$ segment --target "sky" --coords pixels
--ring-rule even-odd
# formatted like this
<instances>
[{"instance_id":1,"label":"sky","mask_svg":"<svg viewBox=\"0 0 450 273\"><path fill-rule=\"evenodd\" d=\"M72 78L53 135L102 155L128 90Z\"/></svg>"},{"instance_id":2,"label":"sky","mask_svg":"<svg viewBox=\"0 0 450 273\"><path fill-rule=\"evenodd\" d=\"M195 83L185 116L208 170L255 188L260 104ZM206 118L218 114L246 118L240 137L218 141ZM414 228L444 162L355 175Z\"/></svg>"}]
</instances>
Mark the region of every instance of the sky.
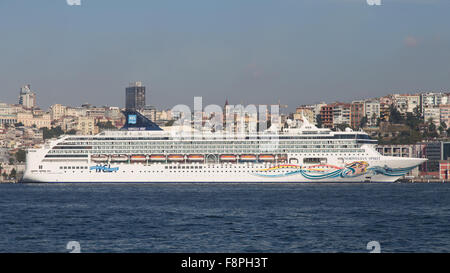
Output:
<instances>
[{"instance_id":1,"label":"sky","mask_svg":"<svg viewBox=\"0 0 450 273\"><path fill-rule=\"evenodd\" d=\"M37 104L44 109L55 103L76 106L88 102L94 105L124 106L125 89L130 82L141 81L147 88L147 104L166 110L178 104L193 105L193 96L202 96L204 105L211 104L223 105L227 98L231 104L276 104L279 100L292 110L298 105L322 102L347 101L386 95L392 93L408 93L426 91L450 91L450 0L382 0L382 6L371 6L364 0L81 0L81 6L69 6L65 0L0 0L0 102L17 103L20 87L28 83L37 94Z\"/></svg>"}]
</instances>

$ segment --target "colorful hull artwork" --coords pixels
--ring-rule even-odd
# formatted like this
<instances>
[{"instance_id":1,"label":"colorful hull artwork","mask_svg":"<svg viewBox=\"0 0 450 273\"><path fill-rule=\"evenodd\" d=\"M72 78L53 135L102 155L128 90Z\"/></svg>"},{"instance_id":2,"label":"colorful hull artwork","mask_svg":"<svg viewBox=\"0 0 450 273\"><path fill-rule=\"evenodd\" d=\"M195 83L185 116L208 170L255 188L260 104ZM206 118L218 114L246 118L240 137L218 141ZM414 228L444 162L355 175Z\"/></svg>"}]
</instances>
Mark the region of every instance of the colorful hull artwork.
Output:
<instances>
[{"instance_id":1,"label":"colorful hull artwork","mask_svg":"<svg viewBox=\"0 0 450 273\"><path fill-rule=\"evenodd\" d=\"M410 171L416 167L392 169L386 166L384 167L377 166L369 167L368 163L364 161L357 161L346 165L345 167L341 167L330 165L324 165L302 166L289 164L287 165L279 165L269 168L259 170L255 175L262 177L284 177L294 175L301 175L305 178L312 180L318 180L334 178L352 178L364 175L371 175L400 176L406 175ZM286 172L279 174L266 174L265 172L275 171L273 170L286 170Z\"/></svg>"}]
</instances>

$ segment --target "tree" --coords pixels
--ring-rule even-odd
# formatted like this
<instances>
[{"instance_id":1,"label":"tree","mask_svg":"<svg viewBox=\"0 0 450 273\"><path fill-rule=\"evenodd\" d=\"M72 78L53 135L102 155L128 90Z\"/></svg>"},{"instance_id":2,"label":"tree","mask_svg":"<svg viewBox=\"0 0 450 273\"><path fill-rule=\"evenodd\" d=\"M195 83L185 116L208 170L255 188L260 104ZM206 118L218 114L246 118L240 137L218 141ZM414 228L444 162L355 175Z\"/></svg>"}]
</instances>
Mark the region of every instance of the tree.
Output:
<instances>
[{"instance_id":1,"label":"tree","mask_svg":"<svg viewBox=\"0 0 450 273\"><path fill-rule=\"evenodd\" d=\"M361 118L359 126L361 127L359 128L364 128L366 126L368 122L368 118L365 116Z\"/></svg>"},{"instance_id":2,"label":"tree","mask_svg":"<svg viewBox=\"0 0 450 273\"><path fill-rule=\"evenodd\" d=\"M421 117L416 115L417 114L411 113L407 113L406 116L405 124L411 129L417 130L418 126L422 123L422 121Z\"/></svg>"},{"instance_id":3,"label":"tree","mask_svg":"<svg viewBox=\"0 0 450 273\"><path fill-rule=\"evenodd\" d=\"M399 124L403 123L404 120L401 114L398 110L394 105L390 105L390 121L394 124Z\"/></svg>"},{"instance_id":4,"label":"tree","mask_svg":"<svg viewBox=\"0 0 450 273\"><path fill-rule=\"evenodd\" d=\"M426 129L424 133L424 137L427 138L434 138L438 137L437 128L435 124L434 123L432 118L429 118L427 123Z\"/></svg>"},{"instance_id":5,"label":"tree","mask_svg":"<svg viewBox=\"0 0 450 273\"><path fill-rule=\"evenodd\" d=\"M375 113L373 113L370 119L370 122L373 127L373 124L376 124L378 126L379 124L377 122L377 114Z\"/></svg>"},{"instance_id":6,"label":"tree","mask_svg":"<svg viewBox=\"0 0 450 273\"><path fill-rule=\"evenodd\" d=\"M99 129L103 130L108 129L106 130L111 129L117 129L112 123L111 121L106 121L108 122L99 122L96 124L99 128Z\"/></svg>"},{"instance_id":7,"label":"tree","mask_svg":"<svg viewBox=\"0 0 450 273\"><path fill-rule=\"evenodd\" d=\"M9 158L9 165L13 165L14 163L14 159L13 158Z\"/></svg>"},{"instance_id":8,"label":"tree","mask_svg":"<svg viewBox=\"0 0 450 273\"><path fill-rule=\"evenodd\" d=\"M164 125L167 126L172 126L174 124L175 120L171 120L169 121Z\"/></svg>"},{"instance_id":9,"label":"tree","mask_svg":"<svg viewBox=\"0 0 450 273\"><path fill-rule=\"evenodd\" d=\"M45 127L41 128L42 132L43 132L43 136L44 140L54 138L60 137L59 136L64 134L64 132L59 125L58 127L56 127L49 129Z\"/></svg>"},{"instance_id":10,"label":"tree","mask_svg":"<svg viewBox=\"0 0 450 273\"><path fill-rule=\"evenodd\" d=\"M25 162L26 160L26 151L21 149L20 149L16 152L15 156L17 161L20 162Z\"/></svg>"},{"instance_id":11,"label":"tree","mask_svg":"<svg viewBox=\"0 0 450 273\"><path fill-rule=\"evenodd\" d=\"M66 134L70 135L74 135L78 132L74 129L72 129L68 131L67 130Z\"/></svg>"},{"instance_id":12,"label":"tree","mask_svg":"<svg viewBox=\"0 0 450 273\"><path fill-rule=\"evenodd\" d=\"M413 109L413 113L415 117L420 119L422 117L421 108L420 110L419 106L417 106Z\"/></svg>"}]
</instances>

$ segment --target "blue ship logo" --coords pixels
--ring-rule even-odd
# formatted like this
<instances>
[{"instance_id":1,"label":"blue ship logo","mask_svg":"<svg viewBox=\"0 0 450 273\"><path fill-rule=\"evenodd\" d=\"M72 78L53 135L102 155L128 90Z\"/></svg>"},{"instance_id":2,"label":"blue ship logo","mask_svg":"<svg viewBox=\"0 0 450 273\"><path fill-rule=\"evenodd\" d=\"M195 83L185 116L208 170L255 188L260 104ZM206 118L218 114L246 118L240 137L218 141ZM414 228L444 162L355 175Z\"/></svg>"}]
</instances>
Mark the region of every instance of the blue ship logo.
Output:
<instances>
[{"instance_id":1,"label":"blue ship logo","mask_svg":"<svg viewBox=\"0 0 450 273\"><path fill-rule=\"evenodd\" d=\"M128 123L131 124L136 124L137 122L137 115L129 115L128 118Z\"/></svg>"},{"instance_id":2,"label":"blue ship logo","mask_svg":"<svg viewBox=\"0 0 450 273\"><path fill-rule=\"evenodd\" d=\"M107 172L105 173L117 172L119 169L119 167L111 168L111 167L106 165L102 166L100 165L96 165L98 166L94 166L90 167L90 170L95 170L97 172Z\"/></svg>"}]
</instances>

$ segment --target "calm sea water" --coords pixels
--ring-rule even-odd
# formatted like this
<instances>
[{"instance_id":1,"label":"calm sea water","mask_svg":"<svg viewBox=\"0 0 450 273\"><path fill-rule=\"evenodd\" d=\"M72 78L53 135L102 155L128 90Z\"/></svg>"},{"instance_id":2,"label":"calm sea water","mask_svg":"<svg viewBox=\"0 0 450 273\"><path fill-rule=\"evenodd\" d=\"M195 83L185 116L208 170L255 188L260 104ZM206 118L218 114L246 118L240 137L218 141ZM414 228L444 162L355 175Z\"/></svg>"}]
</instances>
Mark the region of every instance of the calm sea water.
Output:
<instances>
[{"instance_id":1,"label":"calm sea water","mask_svg":"<svg viewBox=\"0 0 450 273\"><path fill-rule=\"evenodd\" d=\"M190 184L136 185L0 185L0 252L68 252L65 245L70 241L79 241L82 252L368 252L365 247L369 241L379 241L382 252L450 252L450 184L306 184L260 185L250 184L212 185Z\"/></svg>"}]
</instances>

